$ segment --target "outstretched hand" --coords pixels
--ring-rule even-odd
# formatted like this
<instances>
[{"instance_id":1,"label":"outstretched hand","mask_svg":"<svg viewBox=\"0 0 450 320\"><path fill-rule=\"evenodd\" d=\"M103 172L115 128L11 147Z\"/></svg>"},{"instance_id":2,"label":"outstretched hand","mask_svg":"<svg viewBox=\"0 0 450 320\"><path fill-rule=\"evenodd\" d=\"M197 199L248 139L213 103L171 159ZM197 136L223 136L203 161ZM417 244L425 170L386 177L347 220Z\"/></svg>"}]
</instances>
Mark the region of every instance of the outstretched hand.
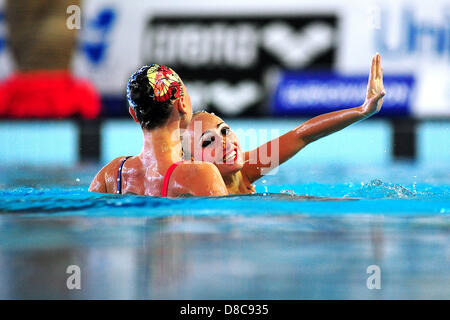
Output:
<instances>
[{"instance_id":1,"label":"outstretched hand","mask_svg":"<svg viewBox=\"0 0 450 320\"><path fill-rule=\"evenodd\" d=\"M370 116L380 111L382 104L384 99L385 93L383 82L383 71L381 65L381 59L378 53L372 58L372 63L368 82L366 98L364 103L362 107L364 115Z\"/></svg>"}]
</instances>

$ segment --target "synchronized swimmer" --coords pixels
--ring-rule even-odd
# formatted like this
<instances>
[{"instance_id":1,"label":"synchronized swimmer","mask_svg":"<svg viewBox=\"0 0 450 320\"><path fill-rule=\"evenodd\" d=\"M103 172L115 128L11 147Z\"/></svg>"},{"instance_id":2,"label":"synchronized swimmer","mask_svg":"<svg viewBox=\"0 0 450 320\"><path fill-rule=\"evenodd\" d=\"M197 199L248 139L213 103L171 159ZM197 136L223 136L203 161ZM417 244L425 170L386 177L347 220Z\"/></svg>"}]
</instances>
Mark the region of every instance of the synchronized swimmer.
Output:
<instances>
[{"instance_id":1,"label":"synchronized swimmer","mask_svg":"<svg viewBox=\"0 0 450 320\"><path fill-rule=\"evenodd\" d=\"M377 113L381 108L385 94L380 54L376 54L372 60L365 102L360 106L341 110L320 115L309 120L283 135L253 150L243 153L238 138L226 123L218 117L207 112L192 114L192 107L189 96L183 83L177 74L170 68L158 65L144 66L130 78L127 89L130 113L134 120L140 124L143 131L144 141L141 153L133 157L119 157L101 169L92 182L89 190L96 192L119 193L132 193L142 195L176 197L185 195L200 196L213 196L255 193L253 183L269 171L288 160L308 144ZM262 149L277 162L261 160Z\"/></svg>"}]
</instances>

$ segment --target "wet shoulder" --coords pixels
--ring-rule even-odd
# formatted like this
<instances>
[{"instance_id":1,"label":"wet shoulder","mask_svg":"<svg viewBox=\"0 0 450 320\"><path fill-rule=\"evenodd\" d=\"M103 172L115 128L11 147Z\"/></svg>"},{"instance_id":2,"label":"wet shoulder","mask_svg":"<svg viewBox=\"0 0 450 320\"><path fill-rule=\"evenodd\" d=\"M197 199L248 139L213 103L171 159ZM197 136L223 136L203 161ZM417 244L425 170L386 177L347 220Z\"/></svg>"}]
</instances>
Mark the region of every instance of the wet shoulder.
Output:
<instances>
[{"instance_id":1,"label":"wet shoulder","mask_svg":"<svg viewBox=\"0 0 450 320\"><path fill-rule=\"evenodd\" d=\"M122 156L114 159L106 165L104 167L102 170L105 169L105 172L111 173L115 172L115 175L119 174L118 173L118 171L122 162L122 161L126 159L126 156Z\"/></svg>"},{"instance_id":2,"label":"wet shoulder","mask_svg":"<svg viewBox=\"0 0 450 320\"><path fill-rule=\"evenodd\" d=\"M214 176L219 175L220 177L220 173L217 168L214 164L208 162L196 161L191 161L187 162L183 162L182 164L178 165L174 172L178 176L191 177L196 177L198 178L203 176L208 177L212 175Z\"/></svg>"},{"instance_id":3,"label":"wet shoulder","mask_svg":"<svg viewBox=\"0 0 450 320\"><path fill-rule=\"evenodd\" d=\"M126 159L126 156L122 156L114 159L102 168L103 173L107 189L109 193L115 193L117 188L117 181L119 169L123 160Z\"/></svg>"},{"instance_id":4,"label":"wet shoulder","mask_svg":"<svg viewBox=\"0 0 450 320\"><path fill-rule=\"evenodd\" d=\"M190 194L199 196L222 195L227 194L226 188L222 178L216 166L211 163L205 162L197 162L186 162L177 166L173 173L173 177L170 179L169 188L173 190L173 194Z\"/></svg>"}]
</instances>

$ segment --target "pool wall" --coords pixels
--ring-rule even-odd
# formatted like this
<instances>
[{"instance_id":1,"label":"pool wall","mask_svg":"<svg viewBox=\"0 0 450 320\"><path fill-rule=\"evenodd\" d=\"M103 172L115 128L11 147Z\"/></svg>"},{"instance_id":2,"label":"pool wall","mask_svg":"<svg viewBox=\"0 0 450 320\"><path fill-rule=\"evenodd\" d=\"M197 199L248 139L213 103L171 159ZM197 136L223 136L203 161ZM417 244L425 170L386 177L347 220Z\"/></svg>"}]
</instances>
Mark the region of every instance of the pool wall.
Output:
<instances>
[{"instance_id":1,"label":"pool wall","mask_svg":"<svg viewBox=\"0 0 450 320\"><path fill-rule=\"evenodd\" d=\"M1 121L0 126L0 160L3 165L28 166L56 165L61 166L72 166L80 162L80 127L74 121ZM361 122L309 145L290 161L300 161L307 164L311 163L320 164L337 162L342 163L358 163L362 161L366 163L383 164L393 160L393 128L389 121L376 119L371 121ZM100 125L100 147L99 154L100 164L105 164L115 157L139 153L142 145L142 134L139 127L134 122L127 120L107 120ZM422 163L450 163L450 126L448 121L425 121L417 124L416 135L416 160ZM296 127L307 119L271 120L240 120L227 121L240 139L243 150L249 150ZM253 137L249 132L256 133Z\"/></svg>"}]
</instances>

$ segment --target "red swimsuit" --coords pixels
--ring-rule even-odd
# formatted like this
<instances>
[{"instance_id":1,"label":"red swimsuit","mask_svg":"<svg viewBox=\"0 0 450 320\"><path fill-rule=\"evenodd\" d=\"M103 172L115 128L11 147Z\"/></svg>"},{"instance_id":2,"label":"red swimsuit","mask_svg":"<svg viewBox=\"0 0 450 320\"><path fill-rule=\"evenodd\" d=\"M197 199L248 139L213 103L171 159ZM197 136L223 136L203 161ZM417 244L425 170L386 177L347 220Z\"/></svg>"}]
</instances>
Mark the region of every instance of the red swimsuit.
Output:
<instances>
[{"instance_id":1,"label":"red swimsuit","mask_svg":"<svg viewBox=\"0 0 450 320\"><path fill-rule=\"evenodd\" d=\"M183 162L184 161L179 161L177 162L172 164L168 169L164 177L162 190L161 195L161 197L167 197L167 194L169 182L170 177L172 173L177 166Z\"/></svg>"}]
</instances>

